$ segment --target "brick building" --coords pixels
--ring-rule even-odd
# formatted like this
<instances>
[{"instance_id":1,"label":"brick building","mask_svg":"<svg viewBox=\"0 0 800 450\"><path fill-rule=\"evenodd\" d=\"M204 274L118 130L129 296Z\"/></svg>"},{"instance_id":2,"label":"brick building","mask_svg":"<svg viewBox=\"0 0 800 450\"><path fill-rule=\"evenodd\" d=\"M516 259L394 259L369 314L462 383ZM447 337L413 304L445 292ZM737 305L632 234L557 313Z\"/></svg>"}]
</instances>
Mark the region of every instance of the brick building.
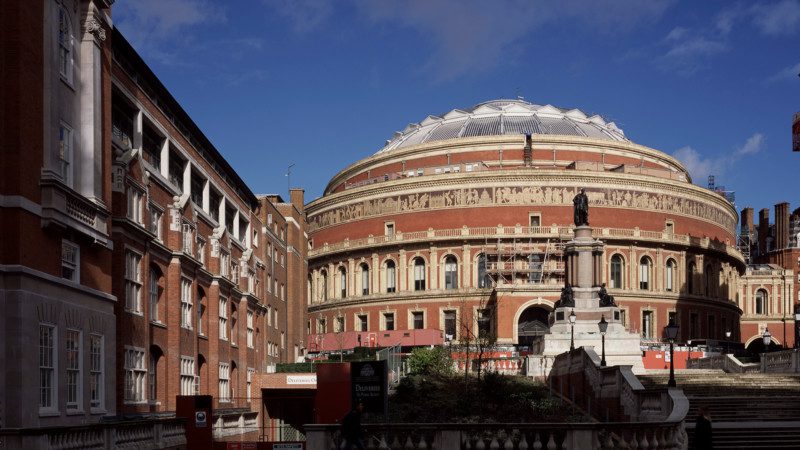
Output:
<instances>
[{"instance_id":1,"label":"brick building","mask_svg":"<svg viewBox=\"0 0 800 450\"><path fill-rule=\"evenodd\" d=\"M738 330L741 311L736 301L739 277L745 270L744 258L736 247L737 211L723 196L692 184L684 165L665 153L631 142L614 124L579 111L531 104L520 100L497 100L427 118L398 132L376 153L346 167L331 179L322 197L307 204L309 232L310 349L328 352L357 345L428 345L459 339L472 332L491 331L502 345L528 345L547 330L565 278L563 243L572 237L573 199L579 188L585 188L590 200L590 226L606 246L601 266L602 280L621 308L623 325L641 335L643 342L659 341L663 327L673 318L680 326L679 340L725 341L725 331Z\"/></svg>"},{"instance_id":2,"label":"brick building","mask_svg":"<svg viewBox=\"0 0 800 450\"><path fill-rule=\"evenodd\" d=\"M290 204L275 196L255 196L111 22L111 2L96 0L55 0L36 3L3 2L0 10L2 49L2 114L0 118L0 236L0 405L0 428L30 428L99 422L104 417L168 416L175 411L177 395L211 394L217 410L228 410L223 423L254 424L261 409L259 377L280 362L292 362L305 354L306 237L302 190L292 190Z\"/></svg>"}]
</instances>

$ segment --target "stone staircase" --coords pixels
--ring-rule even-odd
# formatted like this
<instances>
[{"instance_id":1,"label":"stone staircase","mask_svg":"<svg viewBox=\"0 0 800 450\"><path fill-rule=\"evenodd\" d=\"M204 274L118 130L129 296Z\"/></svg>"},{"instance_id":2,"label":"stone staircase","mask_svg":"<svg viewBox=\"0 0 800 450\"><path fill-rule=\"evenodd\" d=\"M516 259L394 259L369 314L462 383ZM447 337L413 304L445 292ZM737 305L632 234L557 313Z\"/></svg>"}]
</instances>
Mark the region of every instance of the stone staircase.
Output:
<instances>
[{"instance_id":1,"label":"stone staircase","mask_svg":"<svg viewBox=\"0 0 800 450\"><path fill-rule=\"evenodd\" d=\"M790 449L800 449L800 375L755 373L735 374L711 370L686 370L676 372L675 376L678 388L682 388L690 403L686 424L691 448L694 432L694 421L701 406L708 406L713 423L714 449L746 449L750 450L779 448ZM665 387L670 377L667 373L637 375L645 387Z\"/></svg>"}]
</instances>

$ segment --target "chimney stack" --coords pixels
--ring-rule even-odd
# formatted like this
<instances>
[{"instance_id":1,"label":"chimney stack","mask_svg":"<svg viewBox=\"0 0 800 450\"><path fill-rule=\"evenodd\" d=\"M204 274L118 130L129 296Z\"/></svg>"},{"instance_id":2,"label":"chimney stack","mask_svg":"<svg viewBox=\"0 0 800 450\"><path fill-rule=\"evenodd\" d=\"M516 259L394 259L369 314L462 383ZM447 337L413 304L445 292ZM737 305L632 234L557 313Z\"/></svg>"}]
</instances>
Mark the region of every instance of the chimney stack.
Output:
<instances>
[{"instance_id":1,"label":"chimney stack","mask_svg":"<svg viewBox=\"0 0 800 450\"><path fill-rule=\"evenodd\" d=\"M295 208L302 214L304 213L304 190L300 188L291 188L290 191L290 201Z\"/></svg>"},{"instance_id":2,"label":"chimney stack","mask_svg":"<svg viewBox=\"0 0 800 450\"><path fill-rule=\"evenodd\" d=\"M775 205L775 249L778 250L788 247L789 227L789 202L783 202Z\"/></svg>"},{"instance_id":3,"label":"chimney stack","mask_svg":"<svg viewBox=\"0 0 800 450\"><path fill-rule=\"evenodd\" d=\"M744 235L745 230L752 238L754 230L754 211L752 207L746 207L741 212L741 231Z\"/></svg>"},{"instance_id":4,"label":"chimney stack","mask_svg":"<svg viewBox=\"0 0 800 450\"><path fill-rule=\"evenodd\" d=\"M769 231L769 209L764 208L759 211L758 240L759 255L765 255L767 252L766 241Z\"/></svg>"}]
</instances>

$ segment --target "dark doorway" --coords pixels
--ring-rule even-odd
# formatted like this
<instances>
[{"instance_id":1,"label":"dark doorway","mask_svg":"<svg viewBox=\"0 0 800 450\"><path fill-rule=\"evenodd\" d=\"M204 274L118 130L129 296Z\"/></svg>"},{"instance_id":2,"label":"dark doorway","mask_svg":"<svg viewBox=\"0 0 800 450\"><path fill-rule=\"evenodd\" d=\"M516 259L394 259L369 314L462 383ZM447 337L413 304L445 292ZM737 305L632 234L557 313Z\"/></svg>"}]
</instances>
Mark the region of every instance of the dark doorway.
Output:
<instances>
[{"instance_id":1,"label":"dark doorway","mask_svg":"<svg viewBox=\"0 0 800 450\"><path fill-rule=\"evenodd\" d=\"M550 311L544 307L540 306L533 306L525 309L520 316L517 326L518 328L518 345L523 346L531 346L534 340L537 336L541 336L545 334L549 331L549 317Z\"/></svg>"}]
</instances>

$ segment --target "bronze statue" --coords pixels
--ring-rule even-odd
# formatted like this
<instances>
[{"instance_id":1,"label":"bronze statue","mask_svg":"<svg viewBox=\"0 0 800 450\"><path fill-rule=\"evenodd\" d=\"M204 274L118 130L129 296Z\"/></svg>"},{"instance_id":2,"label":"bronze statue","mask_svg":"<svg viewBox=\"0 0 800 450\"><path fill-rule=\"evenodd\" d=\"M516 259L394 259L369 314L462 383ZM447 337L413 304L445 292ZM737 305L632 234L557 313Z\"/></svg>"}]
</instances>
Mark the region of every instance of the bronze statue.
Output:
<instances>
[{"instance_id":1,"label":"bronze statue","mask_svg":"<svg viewBox=\"0 0 800 450\"><path fill-rule=\"evenodd\" d=\"M569 283L566 283L565 287L561 291L561 295L556 307L573 307L575 306L573 289Z\"/></svg>"},{"instance_id":2,"label":"bronze statue","mask_svg":"<svg viewBox=\"0 0 800 450\"><path fill-rule=\"evenodd\" d=\"M605 287L605 282L600 287L598 294L600 298L599 303L600 307L616 306L613 296L609 295Z\"/></svg>"},{"instance_id":3,"label":"bronze statue","mask_svg":"<svg viewBox=\"0 0 800 450\"><path fill-rule=\"evenodd\" d=\"M588 217L588 198L583 188L581 188L579 193L575 196L573 200L574 208L574 222L576 226L589 226Z\"/></svg>"}]
</instances>

